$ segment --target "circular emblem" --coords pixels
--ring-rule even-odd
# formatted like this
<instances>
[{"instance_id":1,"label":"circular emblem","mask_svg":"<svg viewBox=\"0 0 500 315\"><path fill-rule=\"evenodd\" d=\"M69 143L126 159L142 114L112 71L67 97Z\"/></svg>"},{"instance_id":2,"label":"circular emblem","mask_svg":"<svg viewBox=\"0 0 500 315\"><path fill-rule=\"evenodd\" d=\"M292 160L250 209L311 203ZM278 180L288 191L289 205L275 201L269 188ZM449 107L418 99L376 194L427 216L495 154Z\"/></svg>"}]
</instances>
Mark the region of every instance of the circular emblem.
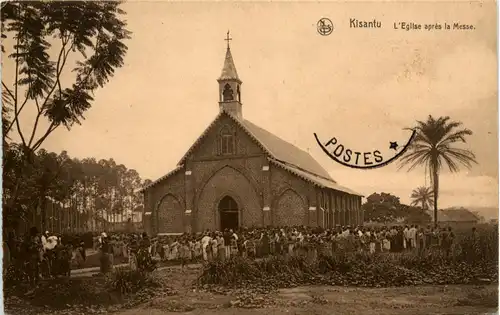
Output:
<instances>
[{"instance_id":1,"label":"circular emblem","mask_svg":"<svg viewBox=\"0 0 500 315\"><path fill-rule=\"evenodd\" d=\"M334 29L332 21L328 18L322 18L318 21L317 26L317 30L320 35L325 36L330 35Z\"/></svg>"}]
</instances>

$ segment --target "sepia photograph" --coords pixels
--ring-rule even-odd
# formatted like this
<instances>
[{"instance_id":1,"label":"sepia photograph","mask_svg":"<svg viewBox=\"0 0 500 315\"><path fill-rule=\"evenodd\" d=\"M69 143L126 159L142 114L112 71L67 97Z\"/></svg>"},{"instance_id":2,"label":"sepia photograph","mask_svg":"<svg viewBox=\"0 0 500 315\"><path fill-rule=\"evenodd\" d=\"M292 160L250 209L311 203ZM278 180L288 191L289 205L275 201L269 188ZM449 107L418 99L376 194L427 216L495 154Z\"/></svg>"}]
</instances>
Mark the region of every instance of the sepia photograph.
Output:
<instances>
[{"instance_id":1,"label":"sepia photograph","mask_svg":"<svg viewBox=\"0 0 500 315\"><path fill-rule=\"evenodd\" d=\"M152 315L261 315L498 314L499 208L498 60L497 1L171 1L1 1L2 95L2 235L3 313L11 315L147 314Z\"/></svg>"}]
</instances>

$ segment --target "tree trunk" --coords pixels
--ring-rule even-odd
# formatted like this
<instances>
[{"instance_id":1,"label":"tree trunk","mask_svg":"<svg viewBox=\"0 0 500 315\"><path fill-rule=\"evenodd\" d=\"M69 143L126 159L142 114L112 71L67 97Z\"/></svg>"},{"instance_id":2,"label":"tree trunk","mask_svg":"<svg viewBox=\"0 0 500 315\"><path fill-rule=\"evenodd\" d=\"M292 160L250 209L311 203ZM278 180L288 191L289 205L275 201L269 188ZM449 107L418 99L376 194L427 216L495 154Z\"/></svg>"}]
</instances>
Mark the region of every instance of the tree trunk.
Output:
<instances>
[{"instance_id":1,"label":"tree trunk","mask_svg":"<svg viewBox=\"0 0 500 315\"><path fill-rule=\"evenodd\" d=\"M433 175L432 173L433 179L434 199L434 226L437 227L438 225L438 199L439 179L439 174L437 168L437 164L433 169Z\"/></svg>"}]
</instances>

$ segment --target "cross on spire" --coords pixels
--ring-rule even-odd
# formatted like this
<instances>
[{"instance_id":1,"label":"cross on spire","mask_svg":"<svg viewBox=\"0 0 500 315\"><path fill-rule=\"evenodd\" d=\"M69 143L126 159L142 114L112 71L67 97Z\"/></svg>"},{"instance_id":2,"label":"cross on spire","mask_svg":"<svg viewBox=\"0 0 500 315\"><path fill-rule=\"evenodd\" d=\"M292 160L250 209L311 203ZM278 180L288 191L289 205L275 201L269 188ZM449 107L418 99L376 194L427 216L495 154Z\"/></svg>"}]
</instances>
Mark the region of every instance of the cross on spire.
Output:
<instances>
[{"instance_id":1,"label":"cross on spire","mask_svg":"<svg viewBox=\"0 0 500 315\"><path fill-rule=\"evenodd\" d=\"M223 40L227 41L227 47L229 50L229 41L233 39L231 38L230 38L229 34L230 34L229 30L228 30L226 38Z\"/></svg>"}]
</instances>

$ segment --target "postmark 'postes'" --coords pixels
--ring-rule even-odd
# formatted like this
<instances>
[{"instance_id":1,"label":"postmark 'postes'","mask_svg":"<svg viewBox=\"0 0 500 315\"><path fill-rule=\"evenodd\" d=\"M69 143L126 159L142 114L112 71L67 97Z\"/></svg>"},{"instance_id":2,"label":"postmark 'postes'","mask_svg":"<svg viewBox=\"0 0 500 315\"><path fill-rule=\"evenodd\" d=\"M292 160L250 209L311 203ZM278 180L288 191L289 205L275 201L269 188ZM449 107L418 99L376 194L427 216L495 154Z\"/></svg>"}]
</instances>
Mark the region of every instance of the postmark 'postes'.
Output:
<instances>
[{"instance_id":1,"label":"postmark 'postes'","mask_svg":"<svg viewBox=\"0 0 500 315\"><path fill-rule=\"evenodd\" d=\"M325 36L330 35L333 31L334 27L332 21L328 18L321 18L317 23L317 30L320 35Z\"/></svg>"},{"instance_id":2,"label":"postmark 'postes'","mask_svg":"<svg viewBox=\"0 0 500 315\"><path fill-rule=\"evenodd\" d=\"M387 148L378 150L364 151L351 149L341 143L337 137L331 137L326 141L321 141L316 133L313 134L319 146L331 159L344 166L357 169L372 169L382 167L389 164L402 156L409 147L416 134L417 133L413 130L409 139L404 145L399 145L397 141L387 141ZM388 149L391 153L386 153Z\"/></svg>"}]
</instances>

